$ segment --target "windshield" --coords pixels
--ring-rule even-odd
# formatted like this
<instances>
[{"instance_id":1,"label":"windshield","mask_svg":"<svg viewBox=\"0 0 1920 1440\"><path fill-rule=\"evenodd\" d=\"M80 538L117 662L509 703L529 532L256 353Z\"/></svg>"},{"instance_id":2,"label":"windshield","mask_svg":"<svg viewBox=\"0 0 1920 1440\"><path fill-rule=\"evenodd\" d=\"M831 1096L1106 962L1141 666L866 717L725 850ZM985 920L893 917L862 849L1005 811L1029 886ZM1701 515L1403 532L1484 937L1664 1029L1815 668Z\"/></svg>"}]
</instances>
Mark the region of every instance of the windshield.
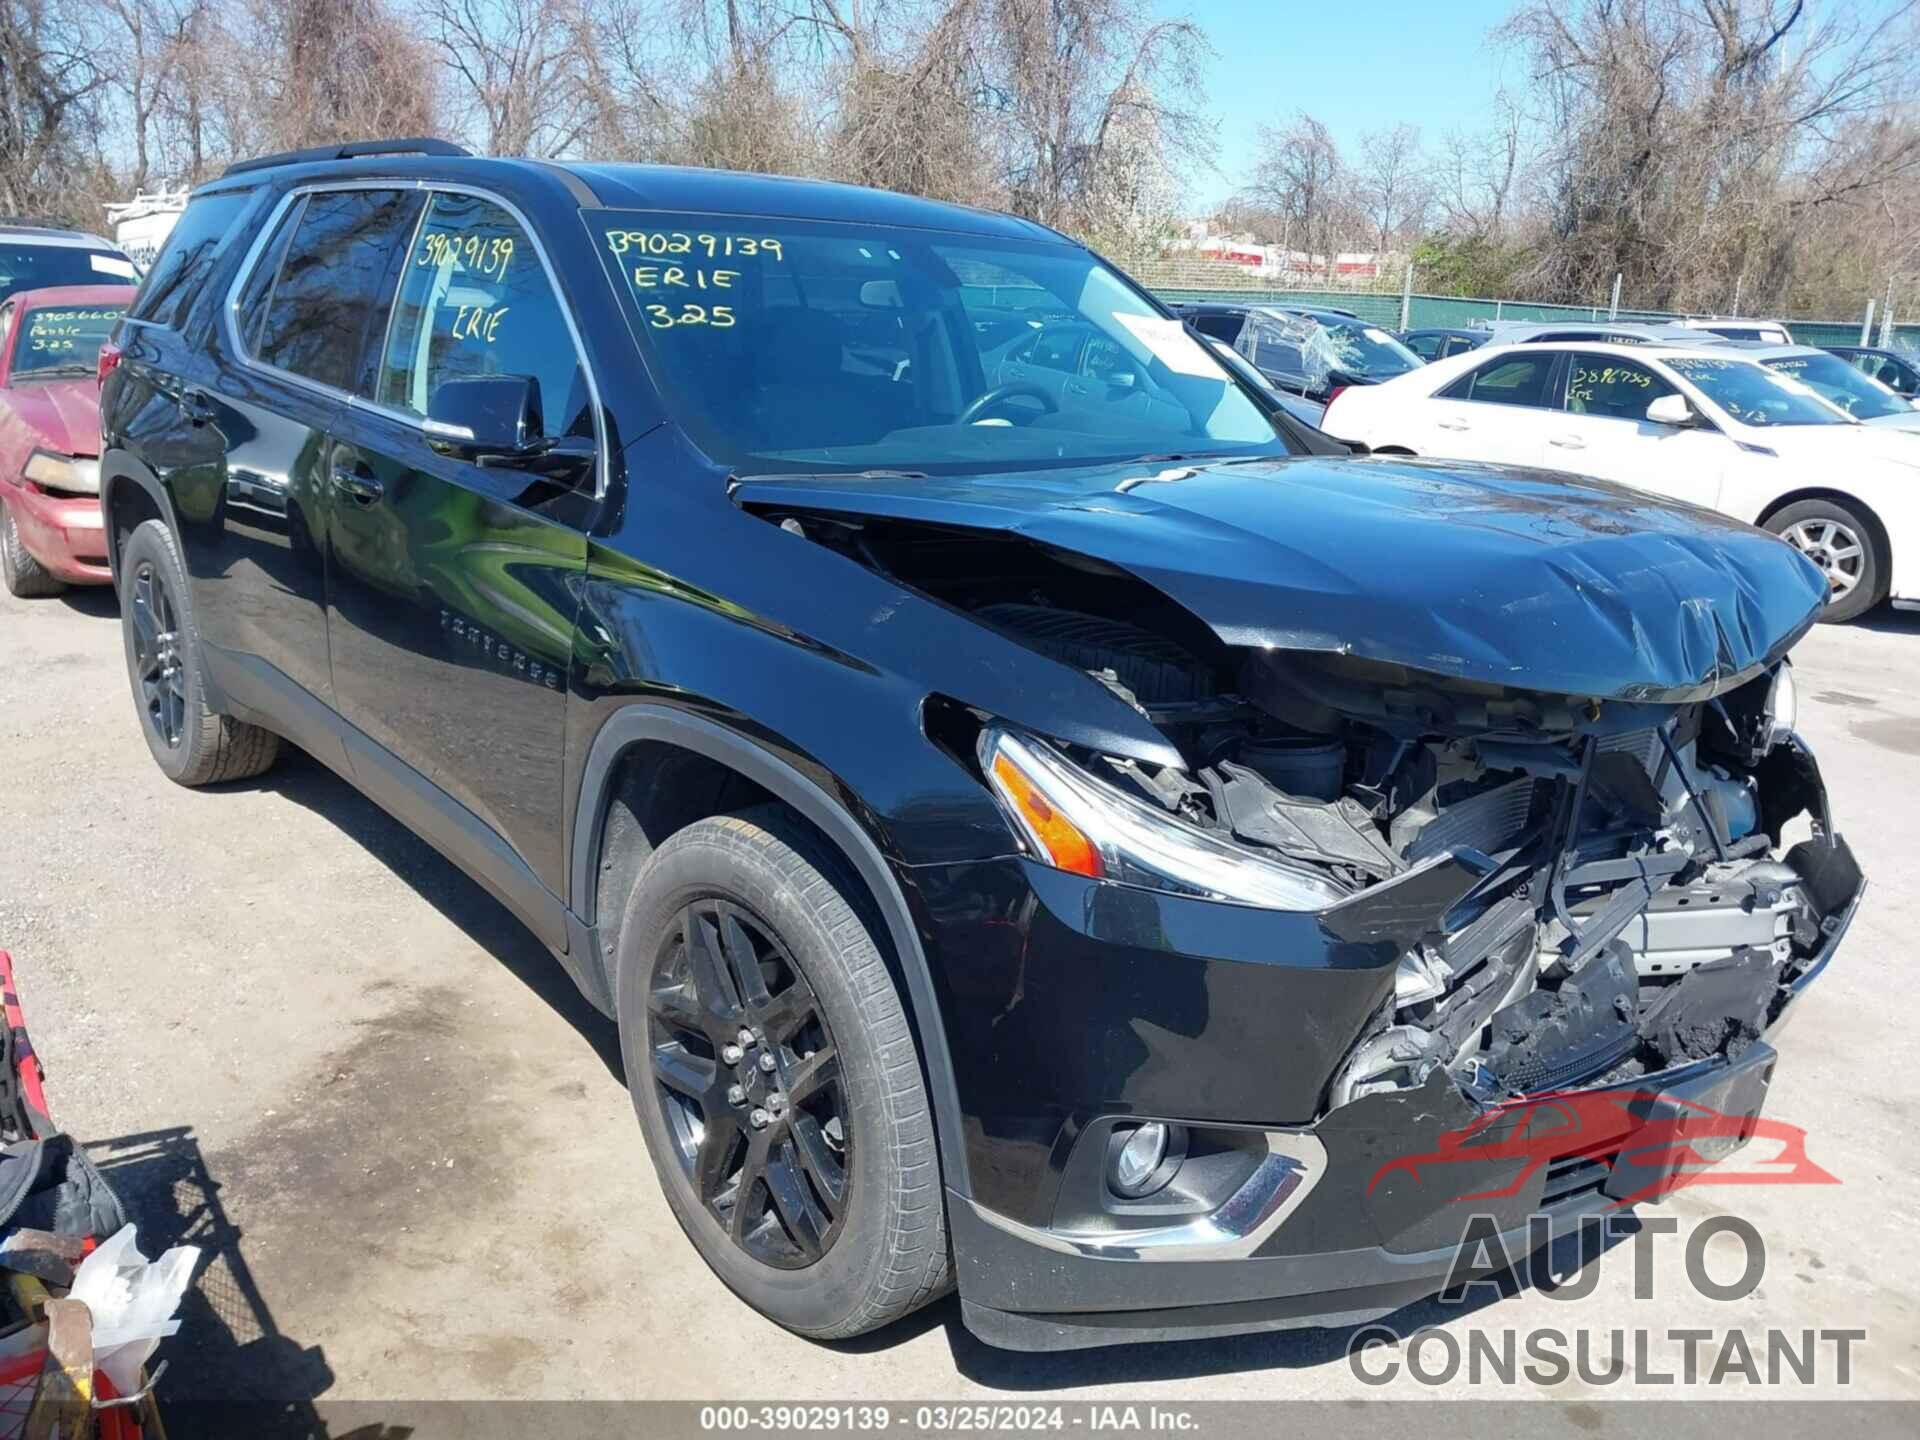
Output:
<instances>
[{"instance_id":1,"label":"windshield","mask_svg":"<svg viewBox=\"0 0 1920 1440\"><path fill-rule=\"evenodd\" d=\"M63 286L135 283L138 277L130 260L116 252L65 246L0 243L0 301L20 291Z\"/></svg>"},{"instance_id":2,"label":"windshield","mask_svg":"<svg viewBox=\"0 0 1920 1440\"><path fill-rule=\"evenodd\" d=\"M1323 322L1320 331L1332 356L1335 369L1372 378L1385 378L1419 368L1422 362L1418 355L1385 330L1356 321L1343 322Z\"/></svg>"},{"instance_id":3,"label":"windshield","mask_svg":"<svg viewBox=\"0 0 1920 1440\"><path fill-rule=\"evenodd\" d=\"M36 373L94 373L100 348L117 321L125 314L126 306L62 306L37 308L28 312L17 327L10 372L15 379Z\"/></svg>"},{"instance_id":4,"label":"windshield","mask_svg":"<svg viewBox=\"0 0 1920 1440\"><path fill-rule=\"evenodd\" d=\"M1898 397L1893 391L1836 356L1821 353L1816 355L1790 356L1765 362L1768 368L1800 381L1828 401L1861 421L1893 415L1912 416L1915 412L1912 406Z\"/></svg>"},{"instance_id":5,"label":"windshield","mask_svg":"<svg viewBox=\"0 0 1920 1440\"><path fill-rule=\"evenodd\" d=\"M882 227L607 211L592 215L603 254L669 409L706 453L742 474L884 469L954 474L1024 466L1091 464L1148 457L1287 453L1287 446L1263 412L1198 341L1085 251L1073 247Z\"/></svg>"},{"instance_id":6,"label":"windshield","mask_svg":"<svg viewBox=\"0 0 1920 1440\"><path fill-rule=\"evenodd\" d=\"M1850 423L1846 415L1835 409L1798 381L1747 360L1701 357L1674 357L1665 361L1676 373L1693 384L1737 422L1753 426L1785 425L1794 426Z\"/></svg>"}]
</instances>

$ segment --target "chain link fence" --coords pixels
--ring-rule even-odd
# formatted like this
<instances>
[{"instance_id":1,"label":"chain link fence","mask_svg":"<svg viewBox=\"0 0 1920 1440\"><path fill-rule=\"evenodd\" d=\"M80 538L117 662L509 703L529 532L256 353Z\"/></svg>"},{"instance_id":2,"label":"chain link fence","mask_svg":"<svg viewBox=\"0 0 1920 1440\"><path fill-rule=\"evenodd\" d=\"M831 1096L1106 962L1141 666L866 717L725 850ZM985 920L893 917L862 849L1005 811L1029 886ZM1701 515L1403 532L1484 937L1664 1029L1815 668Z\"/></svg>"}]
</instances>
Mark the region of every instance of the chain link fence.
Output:
<instances>
[{"instance_id":1,"label":"chain link fence","mask_svg":"<svg viewBox=\"0 0 1920 1440\"><path fill-rule=\"evenodd\" d=\"M1208 301L1347 310L1370 323L1398 330L1405 301L1405 328L1464 327L1475 321L1597 322L1610 318L1607 305L1581 306L1519 300L1471 298L1336 287L1307 289L1265 284L1246 267L1227 262L1178 258L1145 260L1127 264L1127 272L1169 304ZM1789 319L1785 321L1797 343L1821 346L1861 344L1862 320ZM1615 318L1626 322L1659 323L1691 317L1673 312L1620 308ZM1896 325L1892 338L1894 347L1920 352L1920 324ZM1882 325L1875 318L1868 343L1879 344Z\"/></svg>"}]
</instances>

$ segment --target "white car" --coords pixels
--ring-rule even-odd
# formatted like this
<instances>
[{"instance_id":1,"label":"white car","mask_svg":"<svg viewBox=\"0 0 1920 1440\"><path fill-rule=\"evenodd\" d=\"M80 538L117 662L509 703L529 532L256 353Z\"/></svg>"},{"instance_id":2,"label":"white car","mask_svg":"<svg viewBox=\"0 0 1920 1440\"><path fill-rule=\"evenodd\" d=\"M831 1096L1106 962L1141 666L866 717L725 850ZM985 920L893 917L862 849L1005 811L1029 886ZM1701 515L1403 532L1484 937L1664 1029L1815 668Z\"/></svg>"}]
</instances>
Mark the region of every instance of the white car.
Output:
<instances>
[{"instance_id":1,"label":"white car","mask_svg":"<svg viewBox=\"0 0 1920 1440\"><path fill-rule=\"evenodd\" d=\"M1802 383L1858 421L1890 429L1920 430L1920 409L1886 385L1828 351L1806 346L1741 344L1737 348L1741 354Z\"/></svg>"},{"instance_id":2,"label":"white car","mask_svg":"<svg viewBox=\"0 0 1920 1440\"><path fill-rule=\"evenodd\" d=\"M1721 511L1778 533L1826 571L1833 589L1825 619L1850 620L1890 597L1899 607L1920 608L1920 433L1860 424L1806 385L1726 346L1537 344L1491 347L1444 359L1379 385L1345 390L1331 403L1322 426L1329 434L1382 452L1544 467L1604 479Z\"/></svg>"}]
</instances>

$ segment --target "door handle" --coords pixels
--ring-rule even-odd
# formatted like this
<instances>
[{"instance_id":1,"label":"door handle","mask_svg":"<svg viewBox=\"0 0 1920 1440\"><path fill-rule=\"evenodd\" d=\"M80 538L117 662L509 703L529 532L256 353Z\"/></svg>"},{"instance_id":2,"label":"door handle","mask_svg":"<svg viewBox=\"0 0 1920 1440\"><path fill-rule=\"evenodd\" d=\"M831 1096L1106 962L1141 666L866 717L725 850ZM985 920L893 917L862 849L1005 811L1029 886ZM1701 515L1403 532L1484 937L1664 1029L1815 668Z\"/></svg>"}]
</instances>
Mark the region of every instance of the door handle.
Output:
<instances>
[{"instance_id":1,"label":"door handle","mask_svg":"<svg viewBox=\"0 0 1920 1440\"><path fill-rule=\"evenodd\" d=\"M196 389L189 389L182 392L180 399L180 405L183 413L189 423L197 427L206 425L214 419L215 413L213 404L205 393Z\"/></svg>"},{"instance_id":2,"label":"door handle","mask_svg":"<svg viewBox=\"0 0 1920 1440\"><path fill-rule=\"evenodd\" d=\"M1558 448L1573 450L1581 450L1587 448L1584 440L1576 436L1558 436L1550 439L1548 443Z\"/></svg>"},{"instance_id":3,"label":"door handle","mask_svg":"<svg viewBox=\"0 0 1920 1440\"><path fill-rule=\"evenodd\" d=\"M1437 428L1452 431L1462 432L1471 428L1467 421L1456 419L1440 419L1435 422Z\"/></svg>"},{"instance_id":4,"label":"door handle","mask_svg":"<svg viewBox=\"0 0 1920 1440\"><path fill-rule=\"evenodd\" d=\"M360 462L347 455L336 453L331 467L330 478L333 488L361 505L372 505L384 496L384 485Z\"/></svg>"}]
</instances>

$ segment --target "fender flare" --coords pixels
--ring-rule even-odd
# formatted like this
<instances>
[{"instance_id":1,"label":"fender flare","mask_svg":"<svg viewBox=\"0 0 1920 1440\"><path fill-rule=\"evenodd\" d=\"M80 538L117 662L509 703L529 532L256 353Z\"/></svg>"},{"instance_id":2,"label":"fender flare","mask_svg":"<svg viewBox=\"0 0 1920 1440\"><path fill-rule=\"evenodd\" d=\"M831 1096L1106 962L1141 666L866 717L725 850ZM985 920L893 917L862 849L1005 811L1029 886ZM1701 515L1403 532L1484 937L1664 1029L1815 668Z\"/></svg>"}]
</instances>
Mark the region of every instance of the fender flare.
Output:
<instances>
[{"instance_id":1,"label":"fender flare","mask_svg":"<svg viewBox=\"0 0 1920 1440\"><path fill-rule=\"evenodd\" d=\"M633 745L649 741L665 742L702 755L742 774L794 809L826 837L854 869L878 905L906 984L926 1066L944 1184L962 1196L972 1195L966 1172L964 1128L951 1056L928 961L903 893L875 842L842 805L797 768L737 732L705 718L660 705L638 702L616 710L594 737L582 776L571 847L570 896L576 914L593 926L599 916L583 914L598 859L597 845L610 799L609 778L622 755Z\"/></svg>"},{"instance_id":2,"label":"fender flare","mask_svg":"<svg viewBox=\"0 0 1920 1440\"><path fill-rule=\"evenodd\" d=\"M112 497L119 484L130 483L147 493L178 540L181 534L178 518L171 497L164 484L152 470L125 450L115 448L104 451L101 457L101 503L103 515L110 518ZM108 558L116 589L119 583L119 554L109 530L107 537Z\"/></svg>"}]
</instances>

